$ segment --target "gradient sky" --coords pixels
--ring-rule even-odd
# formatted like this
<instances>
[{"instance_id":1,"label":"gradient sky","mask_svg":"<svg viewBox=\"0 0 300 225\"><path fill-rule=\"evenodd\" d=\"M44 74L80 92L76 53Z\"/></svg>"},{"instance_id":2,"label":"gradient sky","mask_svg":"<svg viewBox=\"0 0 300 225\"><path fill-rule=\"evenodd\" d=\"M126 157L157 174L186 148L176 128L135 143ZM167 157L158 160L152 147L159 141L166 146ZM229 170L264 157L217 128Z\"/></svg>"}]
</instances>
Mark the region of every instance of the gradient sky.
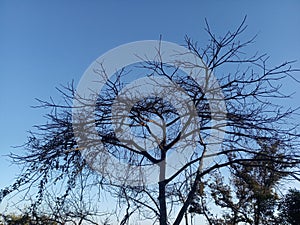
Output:
<instances>
[{"instance_id":1,"label":"gradient sky","mask_svg":"<svg viewBox=\"0 0 300 225\"><path fill-rule=\"evenodd\" d=\"M6 185L10 184L18 171L17 167L10 164L6 155L10 152L20 153L22 148L15 149L11 146L21 145L26 141L27 131L32 129L33 125L45 122L43 117L44 111L29 107L37 104L35 98L47 99L51 96L59 100L55 87L73 80L77 83L88 66L98 57L110 49L129 42L142 40L157 39L162 35L162 40L183 44L185 34L203 43L208 39L204 31L204 19L207 18L211 27L217 34L222 35L229 29L236 27L246 14L248 28L245 34L246 38L258 34L253 50L258 50L262 53L267 53L271 56L270 61L273 65L289 60L298 60L295 66L300 68L300 1L296 0L278 1L274 0L264 1L255 0L249 1L236 0L218 1L182 1L160 0L143 1L139 0L117 1L92 0L86 1L63 1L59 0L45 1L0 0L0 147L0 189ZM300 106L300 84L295 84L291 79L282 85L287 92L296 92L294 98L284 103L285 105Z\"/></svg>"}]
</instances>

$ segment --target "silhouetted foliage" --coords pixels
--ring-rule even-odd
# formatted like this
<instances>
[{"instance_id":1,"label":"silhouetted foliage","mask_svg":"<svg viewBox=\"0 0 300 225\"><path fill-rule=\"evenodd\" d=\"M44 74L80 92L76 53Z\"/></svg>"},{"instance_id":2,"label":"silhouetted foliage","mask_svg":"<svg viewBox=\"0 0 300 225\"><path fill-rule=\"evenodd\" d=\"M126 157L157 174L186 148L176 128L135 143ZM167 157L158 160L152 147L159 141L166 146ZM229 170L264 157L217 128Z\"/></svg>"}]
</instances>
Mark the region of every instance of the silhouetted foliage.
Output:
<instances>
[{"instance_id":1,"label":"silhouetted foliage","mask_svg":"<svg viewBox=\"0 0 300 225\"><path fill-rule=\"evenodd\" d=\"M280 209L280 213L279 216L281 224L294 225L299 225L300 223L300 191L295 189L290 189L286 195L285 195L280 204L279 211Z\"/></svg>"},{"instance_id":2,"label":"silhouetted foliage","mask_svg":"<svg viewBox=\"0 0 300 225\"><path fill-rule=\"evenodd\" d=\"M205 214L208 220L213 224L238 224L240 223L257 225L262 224L268 225L273 224L278 224L278 219L276 215L277 206L279 202L279 196L276 191L280 184L280 181L286 177L290 169L290 165L281 161L273 160L274 158L284 158L284 154L281 150L280 142L270 143L263 141L258 141L261 148L259 154L255 155L252 161L240 163L238 166L234 164L230 166L229 170L222 173L230 175L227 179L220 171L214 174L214 179L208 183L206 192L212 195L197 195L197 205L193 207L193 212L200 214ZM202 201L208 202L211 196L216 205L220 207L222 211L218 217L200 202ZM231 158L234 158L234 155L227 155Z\"/></svg>"}]
</instances>

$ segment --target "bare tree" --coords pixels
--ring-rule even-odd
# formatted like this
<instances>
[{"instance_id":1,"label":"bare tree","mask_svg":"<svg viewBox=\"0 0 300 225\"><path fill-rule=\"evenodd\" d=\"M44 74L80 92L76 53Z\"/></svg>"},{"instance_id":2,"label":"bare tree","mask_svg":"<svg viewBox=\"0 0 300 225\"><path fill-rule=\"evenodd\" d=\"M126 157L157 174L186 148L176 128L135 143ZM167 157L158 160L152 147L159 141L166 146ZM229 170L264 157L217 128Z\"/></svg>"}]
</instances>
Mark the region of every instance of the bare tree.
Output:
<instances>
[{"instance_id":1,"label":"bare tree","mask_svg":"<svg viewBox=\"0 0 300 225\"><path fill-rule=\"evenodd\" d=\"M267 57L263 55L246 56L242 52L255 38L245 41L238 40L246 28L244 19L235 31L226 33L223 37L217 38L212 32L207 22L206 30L211 40L205 48L199 48L197 43L186 37L187 53L204 63L200 65L194 62L180 61L170 65L170 62L163 62L163 53L158 42L156 58L150 59L145 56L141 56L143 63L118 71L108 80L99 93L93 93L97 96L96 104L87 96L78 95L72 84L59 90L63 97L65 104L58 104L53 101L40 101L41 107L50 108L51 112L47 115L49 123L37 127L40 133L32 133L25 145L27 151L26 155L10 155L16 163L24 164L24 171L13 185L2 190L2 197L23 187L31 188L33 184L38 184L37 204L42 204L45 199L46 190L58 181L63 183L64 193L52 200L67 204L65 200L79 183L80 177L85 176L90 185L111 194L117 201L119 208L126 208L116 213L125 212L125 216L119 219L120 224L126 224L133 214L138 214L140 218L149 219L162 225L170 224L179 225L195 200L195 195L204 184L203 180L216 170L225 167L231 167L259 161L260 147L257 141L280 142L282 156L266 153L269 159L290 169L279 171L299 181L299 134L292 120L296 109L285 109L271 101L277 98L287 99L289 95L282 94L280 90L282 79L289 78L295 80L292 73L300 70L291 68L292 62L286 62L274 67L269 67ZM128 85L131 76L137 75L135 69L147 74L149 86L157 91L157 96L154 92L143 99L137 98L139 92L132 92ZM184 68L200 68L205 76L201 77L203 85L199 85L191 75L183 73ZM168 161L175 152L183 157L169 174ZM99 61L99 67L93 71L101 78L109 77L104 64ZM157 184L149 184L147 173L152 167L157 179ZM118 164L110 164L110 158L116 159L119 163L128 165L128 172L120 171ZM225 110L211 106L211 100L217 104L225 102ZM185 102L177 101L178 93L189 97ZM73 107L73 99L81 104L81 109ZM194 148L192 154L185 154L184 151L190 147ZM95 108L94 112L84 111L90 106ZM220 132L225 133L224 137L217 136ZM136 82L136 87L145 85ZM218 78L213 80L213 73ZM218 86L210 84L218 82ZM79 113L74 115L74 110Z\"/></svg>"}]
</instances>

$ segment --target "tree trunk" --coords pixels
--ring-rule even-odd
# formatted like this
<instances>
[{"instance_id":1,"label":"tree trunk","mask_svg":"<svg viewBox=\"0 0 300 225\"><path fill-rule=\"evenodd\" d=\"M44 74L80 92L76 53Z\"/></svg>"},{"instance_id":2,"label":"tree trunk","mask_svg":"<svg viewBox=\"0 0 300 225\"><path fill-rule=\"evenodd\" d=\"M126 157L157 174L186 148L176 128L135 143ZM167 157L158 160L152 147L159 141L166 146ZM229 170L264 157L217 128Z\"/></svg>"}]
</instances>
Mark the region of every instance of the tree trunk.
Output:
<instances>
[{"instance_id":1,"label":"tree trunk","mask_svg":"<svg viewBox=\"0 0 300 225\"><path fill-rule=\"evenodd\" d=\"M196 178L192 187L184 204L179 212L175 221L173 225L179 225L181 221L182 220L185 213L188 209L188 208L192 201L194 195L196 191L197 187L199 183L200 177L200 172L198 171Z\"/></svg>"},{"instance_id":2,"label":"tree trunk","mask_svg":"<svg viewBox=\"0 0 300 225\"><path fill-rule=\"evenodd\" d=\"M159 185L159 197L158 197L160 209L160 218L159 216L160 225L167 225L167 217L166 200L166 195L165 190L166 192L165 172L166 168L166 164L165 160L163 160L160 165L160 171L159 180L160 178Z\"/></svg>"},{"instance_id":3,"label":"tree trunk","mask_svg":"<svg viewBox=\"0 0 300 225\"><path fill-rule=\"evenodd\" d=\"M260 219L260 213L261 207L260 206L260 202L257 202L256 209L255 211L254 209L254 225L259 225Z\"/></svg>"},{"instance_id":4,"label":"tree trunk","mask_svg":"<svg viewBox=\"0 0 300 225\"><path fill-rule=\"evenodd\" d=\"M203 168L203 157L201 157L198 170L193 184L190 191L189 192L187 198L179 212L175 221L173 224L174 225L180 225L180 223L182 220L185 213L187 212L188 208L190 205L194 196L198 186L200 182L201 174L201 172ZM203 155L205 154L206 150L204 150Z\"/></svg>"},{"instance_id":5,"label":"tree trunk","mask_svg":"<svg viewBox=\"0 0 300 225\"><path fill-rule=\"evenodd\" d=\"M159 222L160 220L160 225L167 225L167 214L166 207L165 190L165 186L166 186L164 181L160 181L162 182L159 182L159 199L158 197L159 201L160 211L160 215Z\"/></svg>"},{"instance_id":6,"label":"tree trunk","mask_svg":"<svg viewBox=\"0 0 300 225\"><path fill-rule=\"evenodd\" d=\"M185 221L186 225L188 225L188 215L189 214L185 213Z\"/></svg>"}]
</instances>

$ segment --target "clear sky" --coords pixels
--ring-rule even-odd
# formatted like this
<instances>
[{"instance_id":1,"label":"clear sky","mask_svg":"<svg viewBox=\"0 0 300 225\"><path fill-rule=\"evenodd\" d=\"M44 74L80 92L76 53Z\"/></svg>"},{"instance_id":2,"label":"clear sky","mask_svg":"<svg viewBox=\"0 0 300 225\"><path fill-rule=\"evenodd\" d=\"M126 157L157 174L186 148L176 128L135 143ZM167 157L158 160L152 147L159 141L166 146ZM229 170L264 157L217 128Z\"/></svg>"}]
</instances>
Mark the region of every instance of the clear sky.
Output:
<instances>
[{"instance_id":1,"label":"clear sky","mask_svg":"<svg viewBox=\"0 0 300 225\"><path fill-rule=\"evenodd\" d=\"M5 155L12 151L19 154L23 149L15 149L11 146L20 145L26 141L26 131L31 130L33 125L44 122L43 115L44 111L29 107L36 104L35 98L47 99L51 96L59 100L55 87L61 84L65 84L73 79L77 83L87 67L98 57L106 51L119 45L138 40L158 39L162 35L163 40L184 44L184 35L187 35L204 43L208 38L204 32L204 18L207 18L213 30L220 34L224 34L227 30L237 26L246 14L248 27L246 34L250 36L259 34L252 49L268 53L271 57L270 62L274 65L287 60L299 60L295 65L300 69L300 1L296 0L278 1L274 0L264 1L223 0L201 1L158 0L144 1L139 0L117 1L92 0L86 1L71 0L33 1L0 0L0 146L0 188L11 183L18 170L16 166L10 165ZM300 86L289 80L284 85L285 91L296 92L295 97L284 104L296 106L300 106Z\"/></svg>"}]
</instances>

